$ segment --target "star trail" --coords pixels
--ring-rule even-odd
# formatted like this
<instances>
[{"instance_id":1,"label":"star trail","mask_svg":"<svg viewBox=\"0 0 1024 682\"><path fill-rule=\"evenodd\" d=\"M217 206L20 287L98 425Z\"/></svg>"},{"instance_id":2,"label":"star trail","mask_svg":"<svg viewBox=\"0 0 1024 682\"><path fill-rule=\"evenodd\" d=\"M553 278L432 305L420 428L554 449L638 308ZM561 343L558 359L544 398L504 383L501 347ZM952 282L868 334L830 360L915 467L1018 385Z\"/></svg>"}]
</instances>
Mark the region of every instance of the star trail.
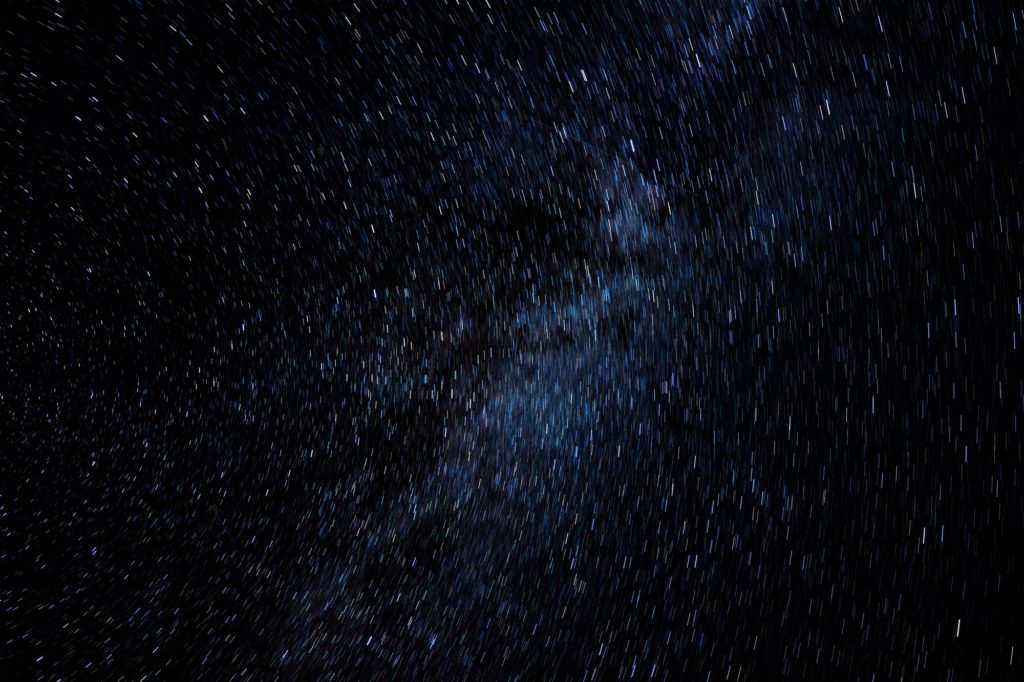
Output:
<instances>
[{"instance_id":1,"label":"star trail","mask_svg":"<svg viewBox=\"0 0 1024 682\"><path fill-rule=\"evenodd\" d=\"M1024 11L1002 2L758 0L527 3L490 1L13 3L0 30L0 195L0 432L0 633L0 675L6 679L1016 680L1024 644L1022 424L1024 417L1024 127Z\"/></svg>"}]
</instances>

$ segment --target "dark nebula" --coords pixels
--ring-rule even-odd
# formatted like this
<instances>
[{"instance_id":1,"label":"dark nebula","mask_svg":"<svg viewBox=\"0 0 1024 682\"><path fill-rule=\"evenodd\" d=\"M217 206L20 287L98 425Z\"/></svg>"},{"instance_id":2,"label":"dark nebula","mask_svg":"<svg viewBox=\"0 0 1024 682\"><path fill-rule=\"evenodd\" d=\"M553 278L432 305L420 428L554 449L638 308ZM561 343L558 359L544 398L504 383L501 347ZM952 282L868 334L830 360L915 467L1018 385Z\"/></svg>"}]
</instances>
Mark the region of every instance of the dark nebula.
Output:
<instances>
[{"instance_id":1,"label":"dark nebula","mask_svg":"<svg viewBox=\"0 0 1024 682\"><path fill-rule=\"evenodd\" d=\"M12 3L0 32L0 244L0 405L3 417L0 514L0 675L5 679L320 679L1010 680L1024 677L1024 454L1024 317L1024 12L1007 2L760 0L529 3L473 0L299 4L238 2Z\"/></svg>"}]
</instances>

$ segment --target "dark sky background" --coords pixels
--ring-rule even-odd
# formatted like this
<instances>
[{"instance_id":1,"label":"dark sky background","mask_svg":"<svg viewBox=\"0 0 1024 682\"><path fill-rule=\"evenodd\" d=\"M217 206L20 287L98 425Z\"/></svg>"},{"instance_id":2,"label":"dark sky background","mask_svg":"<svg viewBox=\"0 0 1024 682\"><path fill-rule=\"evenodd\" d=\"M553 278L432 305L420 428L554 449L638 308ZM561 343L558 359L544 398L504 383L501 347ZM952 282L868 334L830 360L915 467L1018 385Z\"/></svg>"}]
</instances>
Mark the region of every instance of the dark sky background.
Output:
<instances>
[{"instance_id":1,"label":"dark sky background","mask_svg":"<svg viewBox=\"0 0 1024 682\"><path fill-rule=\"evenodd\" d=\"M364 1L357 3L14 3L0 24L0 226L0 492L0 658L7 679L825 679L1015 679L1024 663L1022 383L1024 11L1001 2L761 0L533 3Z\"/></svg>"}]
</instances>

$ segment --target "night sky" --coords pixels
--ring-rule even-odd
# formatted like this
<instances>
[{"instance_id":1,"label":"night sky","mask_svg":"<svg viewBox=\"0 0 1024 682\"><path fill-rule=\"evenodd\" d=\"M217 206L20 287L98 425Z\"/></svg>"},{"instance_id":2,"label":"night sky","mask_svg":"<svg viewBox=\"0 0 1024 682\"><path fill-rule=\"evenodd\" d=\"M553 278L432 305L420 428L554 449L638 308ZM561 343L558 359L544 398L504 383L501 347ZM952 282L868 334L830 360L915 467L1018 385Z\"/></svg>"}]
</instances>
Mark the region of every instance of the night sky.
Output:
<instances>
[{"instance_id":1,"label":"night sky","mask_svg":"<svg viewBox=\"0 0 1024 682\"><path fill-rule=\"evenodd\" d=\"M237 2L11 3L0 27L0 493L0 677L7 679L951 680L1024 679L1024 316L1024 11L1000 0L753 0L531 3L488 1Z\"/></svg>"}]
</instances>

